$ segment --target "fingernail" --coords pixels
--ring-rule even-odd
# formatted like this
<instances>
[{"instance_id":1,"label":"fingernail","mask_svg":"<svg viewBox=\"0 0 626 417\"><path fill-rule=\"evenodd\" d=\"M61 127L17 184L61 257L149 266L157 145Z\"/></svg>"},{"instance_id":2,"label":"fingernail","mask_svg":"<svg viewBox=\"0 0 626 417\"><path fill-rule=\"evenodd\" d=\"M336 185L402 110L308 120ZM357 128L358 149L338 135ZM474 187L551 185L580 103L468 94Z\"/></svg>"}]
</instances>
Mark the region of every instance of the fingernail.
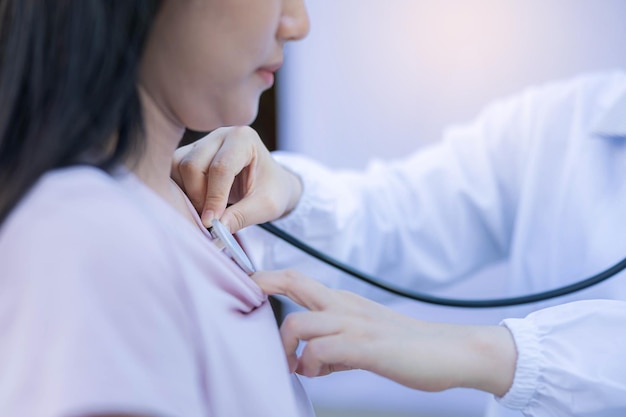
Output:
<instances>
[{"instance_id":1,"label":"fingernail","mask_svg":"<svg viewBox=\"0 0 626 417\"><path fill-rule=\"evenodd\" d=\"M202 222L206 228L211 226L211 222L214 218L215 216L213 211L211 210L207 210L205 211L204 211L201 217Z\"/></svg>"}]
</instances>

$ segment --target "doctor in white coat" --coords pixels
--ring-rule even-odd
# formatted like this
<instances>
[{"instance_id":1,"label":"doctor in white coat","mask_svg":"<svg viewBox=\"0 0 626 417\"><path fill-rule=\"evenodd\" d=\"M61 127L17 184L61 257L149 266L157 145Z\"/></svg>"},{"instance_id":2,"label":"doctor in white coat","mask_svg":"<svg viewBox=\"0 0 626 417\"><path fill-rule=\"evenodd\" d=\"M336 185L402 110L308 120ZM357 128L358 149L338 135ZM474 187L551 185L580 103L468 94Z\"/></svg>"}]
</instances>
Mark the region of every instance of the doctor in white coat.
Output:
<instances>
[{"instance_id":1,"label":"doctor in white coat","mask_svg":"<svg viewBox=\"0 0 626 417\"><path fill-rule=\"evenodd\" d=\"M511 272L503 277L512 296L551 289L594 274L626 257L626 73L618 71L584 76L537 87L488 106L471 124L448 130L443 140L402 160L372 164L365 172L333 171L298 154L270 154L250 128L221 128L197 143L178 149L171 174L190 196L206 224L218 217L234 232L253 224L274 220L276 225L338 258L408 288L422 289L461 279L491 263L508 260ZM621 275L582 295L561 299L522 318L511 318L489 327L432 323L407 318L371 301L343 291L332 290L292 270L256 274L257 282L269 293L284 294L312 311L292 314L283 324L282 335L292 370L311 376L352 368L367 369L419 390L434 391L455 387L470 387L493 393L498 403L529 416L626 416L626 276ZM268 239L259 269L297 268L300 259L272 249L276 241ZM296 358L295 350L299 340L309 341L301 356ZM489 416L500 415L495 407Z\"/></svg>"}]
</instances>

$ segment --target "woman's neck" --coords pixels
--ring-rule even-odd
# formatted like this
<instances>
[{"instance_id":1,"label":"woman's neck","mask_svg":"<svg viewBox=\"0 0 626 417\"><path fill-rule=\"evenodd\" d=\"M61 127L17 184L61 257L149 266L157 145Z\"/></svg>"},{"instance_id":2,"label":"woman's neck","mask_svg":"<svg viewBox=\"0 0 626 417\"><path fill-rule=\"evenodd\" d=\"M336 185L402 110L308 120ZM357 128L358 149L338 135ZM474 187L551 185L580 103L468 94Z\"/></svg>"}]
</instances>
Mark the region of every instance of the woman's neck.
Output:
<instances>
[{"instance_id":1,"label":"woman's neck","mask_svg":"<svg viewBox=\"0 0 626 417\"><path fill-rule=\"evenodd\" d=\"M145 140L145 147L141 155L129 168L140 180L187 218L193 221L185 202L184 197L170 178L172 156L180 141L185 131L184 126L177 124L167 111L160 107L156 101L140 87L140 97L142 105Z\"/></svg>"}]
</instances>

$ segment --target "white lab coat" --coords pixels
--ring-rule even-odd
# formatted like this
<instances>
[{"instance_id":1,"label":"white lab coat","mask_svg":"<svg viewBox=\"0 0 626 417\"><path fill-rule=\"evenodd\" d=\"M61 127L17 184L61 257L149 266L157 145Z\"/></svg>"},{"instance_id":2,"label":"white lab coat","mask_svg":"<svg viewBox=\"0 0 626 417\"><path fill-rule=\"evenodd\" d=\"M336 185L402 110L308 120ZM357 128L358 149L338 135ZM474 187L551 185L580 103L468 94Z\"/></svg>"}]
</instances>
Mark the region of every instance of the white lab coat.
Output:
<instances>
[{"instance_id":1,"label":"white lab coat","mask_svg":"<svg viewBox=\"0 0 626 417\"><path fill-rule=\"evenodd\" d=\"M365 172L333 171L298 155L275 154L280 162L303 178L304 195L292 214L274 223L315 246L355 266L412 289L426 290L465 278L485 266L505 259L510 267L506 279L508 296L555 288L596 273L626 257L626 74L619 71L592 75L530 89L520 95L492 104L471 125L448 129L442 142L395 162L373 162ZM520 317L502 322L513 332L519 355L513 387L497 402L511 409L521 410L526 416L626 416L626 273L580 294L511 311ZM283 250L275 239L266 238L263 254L254 260L260 268L302 267L305 272L313 273L299 252ZM341 286L360 290L364 287L351 279L339 278ZM504 407L492 407L489 416L505 415ZM380 299L379 290L365 294ZM334 285L332 277L319 277Z\"/></svg>"}]
</instances>

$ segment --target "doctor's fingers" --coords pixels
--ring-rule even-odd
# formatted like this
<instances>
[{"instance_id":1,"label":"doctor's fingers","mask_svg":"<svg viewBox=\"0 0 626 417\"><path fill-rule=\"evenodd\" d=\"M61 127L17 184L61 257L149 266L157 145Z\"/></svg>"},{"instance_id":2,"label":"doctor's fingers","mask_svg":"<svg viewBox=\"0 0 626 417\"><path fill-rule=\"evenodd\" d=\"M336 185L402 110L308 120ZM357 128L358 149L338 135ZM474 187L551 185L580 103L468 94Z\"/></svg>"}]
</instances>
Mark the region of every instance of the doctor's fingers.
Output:
<instances>
[{"instance_id":1,"label":"doctor's fingers","mask_svg":"<svg viewBox=\"0 0 626 417\"><path fill-rule=\"evenodd\" d=\"M353 369L348 362L349 359L356 359L355 350L347 346L345 334L350 333L350 320L345 314L336 312L295 312L288 315L283 322L280 329L280 334L291 372L296 371L306 376L321 376L339 370ZM301 341L307 342L302 352L302 356L298 360L297 353Z\"/></svg>"},{"instance_id":2,"label":"doctor's fingers","mask_svg":"<svg viewBox=\"0 0 626 417\"><path fill-rule=\"evenodd\" d=\"M220 148L208 166L206 190L202 218L204 224L210 224L212 218L219 218L233 233L242 228L253 224L256 212L262 214L267 211L258 195L254 193L255 186L258 182L257 177L261 171L259 166L266 159L271 159L269 152L261 141L257 133L251 127L243 126L229 129ZM239 205L239 203L249 198L253 201L249 204ZM226 209L227 203L232 203L231 208Z\"/></svg>"},{"instance_id":3,"label":"doctor's fingers","mask_svg":"<svg viewBox=\"0 0 626 417\"><path fill-rule=\"evenodd\" d=\"M325 376L334 372L358 369L359 357L353 345L346 343L342 335L333 335L315 338L309 341L304 348L300 357L297 362L296 373L309 377Z\"/></svg>"},{"instance_id":4,"label":"doctor's fingers","mask_svg":"<svg viewBox=\"0 0 626 417\"><path fill-rule=\"evenodd\" d=\"M281 337L291 371L297 364L297 372L307 376L323 375L334 371L358 368L368 369L372 367L379 355L376 351L377 341L383 338L389 326L395 328L398 321L403 322L406 318L386 307L347 291L331 289L316 281L294 270L262 271L254 274L253 278L267 294L275 294L287 296L296 303L312 311L292 313L286 317L280 329ZM300 359L296 359L296 351L301 340L307 342Z\"/></svg>"},{"instance_id":5,"label":"doctor's fingers","mask_svg":"<svg viewBox=\"0 0 626 417\"><path fill-rule=\"evenodd\" d=\"M177 183L181 185L200 214L205 225L209 226L213 218L221 218L231 197L235 196L235 202L247 195L251 187L253 175L245 175L258 160L257 155L267 152L267 158L271 159L267 150L254 130L247 126L220 128L191 144L176 150L172 163L172 175ZM232 232L250 224L245 223Z\"/></svg>"},{"instance_id":6,"label":"doctor's fingers","mask_svg":"<svg viewBox=\"0 0 626 417\"><path fill-rule=\"evenodd\" d=\"M299 305L309 310L318 311L329 309L340 306L340 293L295 270L287 269L286 270L270 271L259 271L251 276L267 295L281 295L287 297Z\"/></svg>"},{"instance_id":7,"label":"doctor's fingers","mask_svg":"<svg viewBox=\"0 0 626 417\"><path fill-rule=\"evenodd\" d=\"M179 148L175 151L172 159L171 176L173 179L186 194L200 215L204 207L207 184L207 177L209 166L222 144L224 139L224 135L220 128L210 134L188 145Z\"/></svg>"},{"instance_id":8,"label":"doctor's fingers","mask_svg":"<svg viewBox=\"0 0 626 417\"><path fill-rule=\"evenodd\" d=\"M238 175L230 195L230 202L234 203L227 208L220 219L233 233L249 225L267 222L281 217L295 208L302 193L302 183L298 176L282 166L277 162L257 136L256 139L249 137L252 142L249 148L251 153L249 161L236 163L235 166L246 166ZM229 148L234 147L241 156L241 146L227 139L218 153L226 153ZM207 192L207 201L211 197L212 173L209 171L209 188Z\"/></svg>"}]
</instances>

